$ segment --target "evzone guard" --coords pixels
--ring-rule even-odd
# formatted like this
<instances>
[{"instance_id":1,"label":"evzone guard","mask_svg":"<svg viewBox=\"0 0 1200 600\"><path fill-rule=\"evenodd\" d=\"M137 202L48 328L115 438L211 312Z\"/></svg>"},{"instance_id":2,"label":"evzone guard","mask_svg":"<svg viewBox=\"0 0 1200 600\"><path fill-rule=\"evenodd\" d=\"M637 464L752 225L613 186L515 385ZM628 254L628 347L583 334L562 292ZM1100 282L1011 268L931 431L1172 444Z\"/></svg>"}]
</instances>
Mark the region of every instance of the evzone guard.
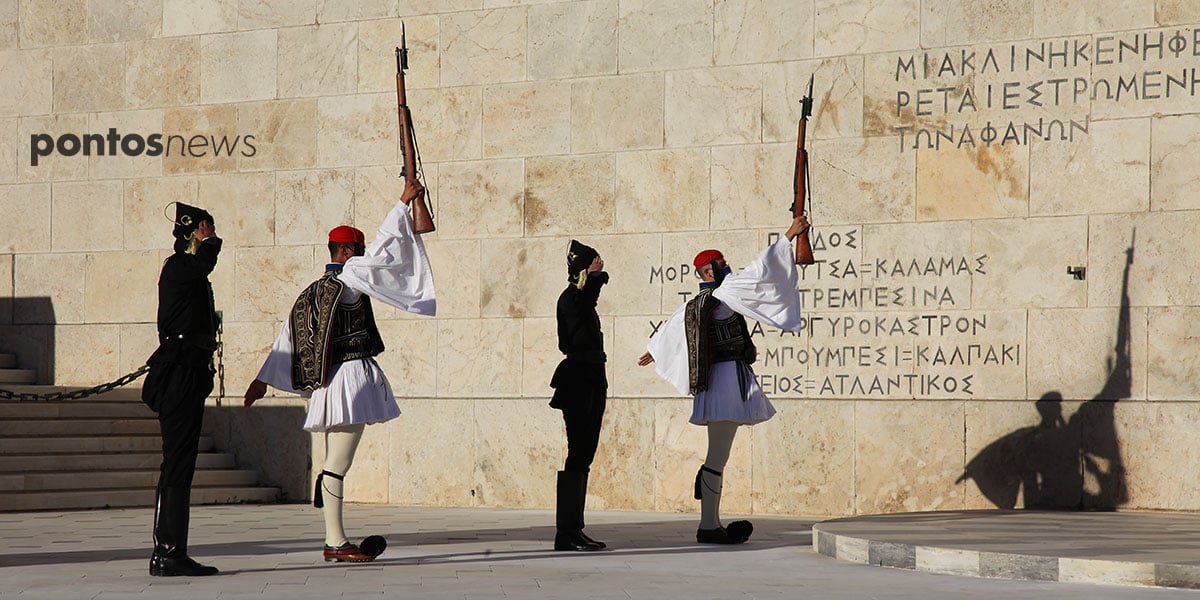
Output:
<instances>
[{"instance_id":1,"label":"evzone guard","mask_svg":"<svg viewBox=\"0 0 1200 600\"><path fill-rule=\"evenodd\" d=\"M434 283L424 243L414 232L410 203L425 191L416 178L408 178L400 202L390 211L369 247L361 230L343 225L329 231L330 261L323 276L306 288L297 299L256 378L244 393L247 407L263 396L268 385L281 391L300 394L310 399L304 429L325 435L326 458L314 490L314 506L323 509L326 533L323 554L325 561L367 562L375 559L386 548L386 540L375 534L354 545L347 537L342 523L344 482L366 425L389 421L400 414L390 383L373 358L384 351L384 342L378 330L371 307L371 298L411 313L432 316L436 311Z\"/></svg>"},{"instance_id":2,"label":"evzone guard","mask_svg":"<svg viewBox=\"0 0 1200 600\"><path fill-rule=\"evenodd\" d=\"M796 258L790 241L808 230L809 224L805 216L796 216L783 239L776 241L740 272L734 275L720 251L711 249L697 253L693 263L701 278L699 293L678 308L647 344L647 352L638 359L641 367L654 362L658 374L684 394L694 397L690 423L707 427L708 443L706 458L696 474L694 496L701 501L701 519L696 536L698 543L739 544L749 539L754 528L749 521L734 521L726 527L721 524L720 507L724 470L738 426L759 424L771 418L776 411L760 387L750 366L757 356L746 322L747 317L787 331L800 331L801 319Z\"/></svg>"}]
</instances>

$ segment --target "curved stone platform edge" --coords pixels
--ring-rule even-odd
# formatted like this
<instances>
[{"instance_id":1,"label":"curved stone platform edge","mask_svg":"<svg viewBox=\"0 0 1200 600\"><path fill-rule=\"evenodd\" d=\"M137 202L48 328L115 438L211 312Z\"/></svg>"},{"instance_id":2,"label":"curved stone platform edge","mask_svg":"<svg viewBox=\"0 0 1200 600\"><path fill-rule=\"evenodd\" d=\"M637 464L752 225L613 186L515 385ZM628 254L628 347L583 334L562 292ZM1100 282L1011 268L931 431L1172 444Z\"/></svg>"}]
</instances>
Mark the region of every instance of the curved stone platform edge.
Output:
<instances>
[{"instance_id":1,"label":"curved stone platform edge","mask_svg":"<svg viewBox=\"0 0 1200 600\"><path fill-rule=\"evenodd\" d=\"M1200 566L1016 554L880 541L837 534L822 528L823 522L813 524L812 548L819 554L848 562L958 576L1038 581L1051 581L1099 584L1200 589Z\"/></svg>"}]
</instances>

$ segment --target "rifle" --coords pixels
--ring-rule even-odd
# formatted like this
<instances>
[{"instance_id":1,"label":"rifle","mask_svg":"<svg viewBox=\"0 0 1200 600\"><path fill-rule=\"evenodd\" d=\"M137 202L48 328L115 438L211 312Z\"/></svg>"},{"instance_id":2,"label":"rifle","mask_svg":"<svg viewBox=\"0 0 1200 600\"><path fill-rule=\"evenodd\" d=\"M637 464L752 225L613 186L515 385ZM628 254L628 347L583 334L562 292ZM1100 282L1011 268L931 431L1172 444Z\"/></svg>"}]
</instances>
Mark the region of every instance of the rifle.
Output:
<instances>
[{"instance_id":1,"label":"rifle","mask_svg":"<svg viewBox=\"0 0 1200 600\"><path fill-rule=\"evenodd\" d=\"M403 169L401 175L404 179L416 178L424 185L424 178L412 125L411 113L407 104L404 72L408 67L408 59L404 28L402 24L401 46L396 48L397 69L396 83L399 123L399 133L403 146ZM435 227L432 214L425 199L428 192L427 188L413 200L411 206L415 233L420 234L434 231Z\"/></svg>"},{"instance_id":2,"label":"rifle","mask_svg":"<svg viewBox=\"0 0 1200 600\"><path fill-rule=\"evenodd\" d=\"M808 182L808 159L806 147L806 126L808 117L812 114L813 94L813 75L810 79L807 95L801 99L802 110L798 126L798 136L794 175L794 201L790 209L794 218L806 214L806 201L809 197ZM815 263L809 238L809 231L805 230L795 238L795 265L806 265Z\"/></svg>"}]
</instances>

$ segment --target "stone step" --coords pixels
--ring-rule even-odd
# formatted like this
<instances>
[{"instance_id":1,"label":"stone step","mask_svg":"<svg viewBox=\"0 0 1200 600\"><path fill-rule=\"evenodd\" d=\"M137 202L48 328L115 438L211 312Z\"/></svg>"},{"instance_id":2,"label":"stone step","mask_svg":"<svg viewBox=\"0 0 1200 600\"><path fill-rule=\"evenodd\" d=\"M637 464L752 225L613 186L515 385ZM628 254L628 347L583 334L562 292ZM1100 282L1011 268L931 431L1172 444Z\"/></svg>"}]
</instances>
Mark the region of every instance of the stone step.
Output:
<instances>
[{"instance_id":1,"label":"stone step","mask_svg":"<svg viewBox=\"0 0 1200 600\"><path fill-rule=\"evenodd\" d=\"M0 384L32 384L36 382L36 370L30 369L0 368Z\"/></svg>"},{"instance_id":2,"label":"stone step","mask_svg":"<svg viewBox=\"0 0 1200 600\"><path fill-rule=\"evenodd\" d=\"M95 438L89 437L41 437L19 438L0 438L0 455L43 454L66 454L116 452L146 452L161 451L161 438L157 435L121 435ZM199 442L199 452L205 452L212 449L213 441L211 437L202 435Z\"/></svg>"},{"instance_id":3,"label":"stone step","mask_svg":"<svg viewBox=\"0 0 1200 600\"><path fill-rule=\"evenodd\" d=\"M0 437L63 436L78 437L108 435L149 435L160 434L159 424L157 418L117 419L106 418L102 419L39 419L19 420L15 419L0 421Z\"/></svg>"},{"instance_id":4,"label":"stone step","mask_svg":"<svg viewBox=\"0 0 1200 600\"><path fill-rule=\"evenodd\" d=\"M155 488L159 477L159 471L156 469L132 471L37 473L21 473L0 475L0 492L26 492L101 489L117 488L126 489ZM259 483L259 474L253 470L197 470L192 485L203 487L252 487Z\"/></svg>"},{"instance_id":5,"label":"stone step","mask_svg":"<svg viewBox=\"0 0 1200 600\"><path fill-rule=\"evenodd\" d=\"M0 511L66 510L76 509L128 507L153 507L155 492L153 488L135 489L113 489L69 491L13 492L0 492ZM193 487L190 504L270 503L279 501L279 488L268 487Z\"/></svg>"},{"instance_id":6,"label":"stone step","mask_svg":"<svg viewBox=\"0 0 1200 600\"><path fill-rule=\"evenodd\" d=\"M0 456L0 474L34 472L103 471L155 470L159 468L162 459L161 452L100 454L60 454ZM201 452L197 459L197 469L236 469L234 454L217 452Z\"/></svg>"},{"instance_id":7,"label":"stone step","mask_svg":"<svg viewBox=\"0 0 1200 600\"><path fill-rule=\"evenodd\" d=\"M0 369L8 369L17 368L17 363L16 356L13 354L0 353Z\"/></svg>"},{"instance_id":8,"label":"stone step","mask_svg":"<svg viewBox=\"0 0 1200 600\"><path fill-rule=\"evenodd\" d=\"M112 402L79 400L78 401L44 402L33 401L17 402L0 402L0 420L29 419L82 419L99 418L118 419L141 418L157 419L156 414L141 402Z\"/></svg>"}]
</instances>

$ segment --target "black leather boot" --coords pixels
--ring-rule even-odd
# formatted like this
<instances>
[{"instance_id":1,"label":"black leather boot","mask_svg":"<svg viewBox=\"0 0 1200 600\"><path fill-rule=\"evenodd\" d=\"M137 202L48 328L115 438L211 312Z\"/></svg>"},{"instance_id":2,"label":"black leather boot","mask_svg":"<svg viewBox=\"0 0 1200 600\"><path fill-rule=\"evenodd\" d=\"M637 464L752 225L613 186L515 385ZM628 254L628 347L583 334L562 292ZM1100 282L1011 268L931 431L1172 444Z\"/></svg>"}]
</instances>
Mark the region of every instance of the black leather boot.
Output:
<instances>
[{"instance_id":1,"label":"black leather boot","mask_svg":"<svg viewBox=\"0 0 1200 600\"><path fill-rule=\"evenodd\" d=\"M582 535L582 510L583 500L580 496L587 482L581 481L587 474L568 471L559 471L557 482L556 533L554 547L555 551L597 551L603 548Z\"/></svg>"},{"instance_id":2,"label":"black leather boot","mask_svg":"<svg viewBox=\"0 0 1200 600\"><path fill-rule=\"evenodd\" d=\"M187 541L190 511L190 488L176 487L166 487L158 490L156 501L154 527L154 548L149 566L149 575L154 576L207 576L216 574L219 570L214 567L202 565L187 556Z\"/></svg>"},{"instance_id":3,"label":"black leather boot","mask_svg":"<svg viewBox=\"0 0 1200 600\"><path fill-rule=\"evenodd\" d=\"M578 495L578 521L580 528L579 535L589 543L597 545L601 549L606 549L607 545L604 542L593 539L582 529L586 528L584 515L588 480L588 473L582 473L580 478L580 489Z\"/></svg>"}]
</instances>

